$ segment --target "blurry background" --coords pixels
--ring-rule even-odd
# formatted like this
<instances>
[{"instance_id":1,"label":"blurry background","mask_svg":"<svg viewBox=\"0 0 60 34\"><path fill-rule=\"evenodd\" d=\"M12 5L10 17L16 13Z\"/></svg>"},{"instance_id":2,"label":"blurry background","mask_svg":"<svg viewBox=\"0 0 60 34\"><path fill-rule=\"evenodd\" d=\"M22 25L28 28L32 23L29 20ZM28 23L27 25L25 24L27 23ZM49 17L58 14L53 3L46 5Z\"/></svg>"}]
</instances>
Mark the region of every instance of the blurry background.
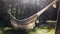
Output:
<instances>
[{"instance_id":1,"label":"blurry background","mask_svg":"<svg viewBox=\"0 0 60 34\"><path fill-rule=\"evenodd\" d=\"M12 25L10 24L10 17L9 14L7 13L7 3L6 4L3 2L3 0L0 0L0 34L54 34L55 33L55 26L57 22L56 20L57 20L57 12L58 12L57 10L58 10L58 2L57 2L57 8L54 8L52 6L50 8L46 10L46 12L43 13L42 15L38 17L38 20L39 22L36 23L36 26L34 27L34 29L31 30L22 30L22 29L16 29L12 27ZM24 15L20 15L23 16L25 18L25 16L28 17L34 14L34 13L36 13L37 11L41 9L39 8L38 10L35 10L33 9L33 11L36 11L36 12L32 12L32 9L31 8L33 7L30 8L31 9L31 12L29 13L29 12L26 13L22 10L21 13L24 14ZM21 17L21 19L24 19ZM13 8L13 9L15 9ZM31 14L31 13L33 13ZM25 15L25 14L27 14ZM30 14L28 15L28 14ZM27 8L28 9L28 8ZM28 10L27 10L28 11ZM12 13L13 14L13 13Z\"/></svg>"}]
</instances>

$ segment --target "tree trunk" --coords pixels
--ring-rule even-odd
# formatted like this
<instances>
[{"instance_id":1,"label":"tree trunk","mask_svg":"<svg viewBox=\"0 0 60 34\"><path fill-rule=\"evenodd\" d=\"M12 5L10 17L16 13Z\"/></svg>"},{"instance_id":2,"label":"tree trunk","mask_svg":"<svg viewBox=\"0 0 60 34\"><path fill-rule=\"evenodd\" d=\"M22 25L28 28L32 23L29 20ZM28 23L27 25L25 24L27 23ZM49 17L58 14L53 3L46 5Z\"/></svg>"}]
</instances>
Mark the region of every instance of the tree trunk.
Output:
<instances>
[{"instance_id":1,"label":"tree trunk","mask_svg":"<svg viewBox=\"0 0 60 34\"><path fill-rule=\"evenodd\" d=\"M58 14L57 21L56 30L55 34L60 34L60 7L59 5Z\"/></svg>"}]
</instances>

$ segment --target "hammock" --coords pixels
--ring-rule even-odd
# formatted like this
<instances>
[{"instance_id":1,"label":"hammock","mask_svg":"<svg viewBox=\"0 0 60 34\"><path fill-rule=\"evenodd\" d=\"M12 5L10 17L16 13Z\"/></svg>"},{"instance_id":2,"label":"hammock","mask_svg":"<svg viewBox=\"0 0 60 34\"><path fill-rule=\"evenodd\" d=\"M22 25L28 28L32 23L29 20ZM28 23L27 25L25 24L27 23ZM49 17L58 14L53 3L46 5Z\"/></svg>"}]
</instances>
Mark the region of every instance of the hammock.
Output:
<instances>
[{"instance_id":1,"label":"hammock","mask_svg":"<svg viewBox=\"0 0 60 34\"><path fill-rule=\"evenodd\" d=\"M54 1L41 10L33 15L25 19L20 20L15 18L8 10L8 12L11 17L11 24L16 28L29 29L33 29L34 25L35 27L35 22L38 17L46 11L44 10L46 10L51 6L59 0L54 0Z\"/></svg>"}]
</instances>

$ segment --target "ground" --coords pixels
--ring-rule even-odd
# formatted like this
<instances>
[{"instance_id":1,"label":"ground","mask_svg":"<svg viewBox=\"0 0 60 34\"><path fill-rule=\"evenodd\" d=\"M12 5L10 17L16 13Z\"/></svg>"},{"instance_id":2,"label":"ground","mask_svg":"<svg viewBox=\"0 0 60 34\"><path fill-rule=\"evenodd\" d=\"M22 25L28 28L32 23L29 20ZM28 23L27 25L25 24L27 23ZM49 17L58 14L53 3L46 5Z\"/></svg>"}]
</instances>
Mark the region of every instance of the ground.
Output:
<instances>
[{"instance_id":1,"label":"ground","mask_svg":"<svg viewBox=\"0 0 60 34\"><path fill-rule=\"evenodd\" d=\"M35 29L29 30L24 30L26 31L22 30L16 30L12 28L8 27L4 27L0 28L0 34L54 34L55 33L55 29L54 26L47 25L43 24L40 25L40 26L33 28Z\"/></svg>"}]
</instances>

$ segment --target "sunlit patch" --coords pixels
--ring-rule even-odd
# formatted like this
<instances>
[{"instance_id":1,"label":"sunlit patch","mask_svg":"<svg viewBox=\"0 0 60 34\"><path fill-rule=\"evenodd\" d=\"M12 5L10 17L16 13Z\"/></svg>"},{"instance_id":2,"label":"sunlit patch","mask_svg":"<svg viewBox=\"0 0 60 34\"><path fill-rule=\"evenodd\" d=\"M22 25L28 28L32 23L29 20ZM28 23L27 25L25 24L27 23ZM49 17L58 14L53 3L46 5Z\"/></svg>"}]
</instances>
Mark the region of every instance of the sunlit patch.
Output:
<instances>
[{"instance_id":1,"label":"sunlit patch","mask_svg":"<svg viewBox=\"0 0 60 34\"><path fill-rule=\"evenodd\" d=\"M36 20L36 23L39 23L39 20Z\"/></svg>"},{"instance_id":2,"label":"sunlit patch","mask_svg":"<svg viewBox=\"0 0 60 34\"><path fill-rule=\"evenodd\" d=\"M53 5L54 9L55 8L57 7L55 2Z\"/></svg>"}]
</instances>

